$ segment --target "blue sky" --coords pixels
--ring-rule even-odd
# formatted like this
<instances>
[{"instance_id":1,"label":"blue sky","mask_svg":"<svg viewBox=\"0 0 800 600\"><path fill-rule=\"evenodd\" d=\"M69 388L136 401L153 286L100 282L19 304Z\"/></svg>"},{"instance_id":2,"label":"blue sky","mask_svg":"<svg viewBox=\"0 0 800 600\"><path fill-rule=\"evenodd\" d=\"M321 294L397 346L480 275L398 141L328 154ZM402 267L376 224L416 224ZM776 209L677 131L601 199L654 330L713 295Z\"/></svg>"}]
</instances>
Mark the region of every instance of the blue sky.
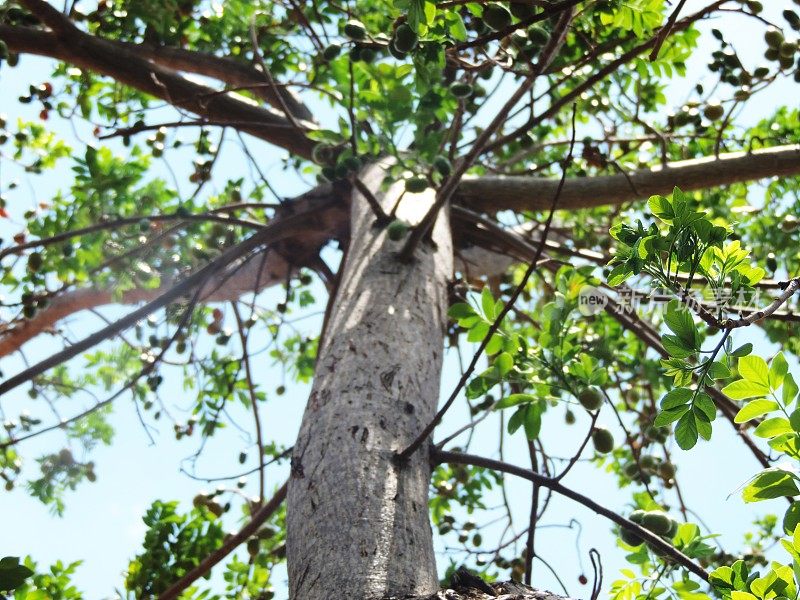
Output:
<instances>
[{"instance_id":1,"label":"blue sky","mask_svg":"<svg viewBox=\"0 0 800 600\"><path fill-rule=\"evenodd\" d=\"M127 397L114 404L115 444L92 452L99 480L67 495L67 510L61 519L50 514L48 509L21 491L0 492L0 512L3 516L0 538L0 556L30 554L43 565L56 560L85 560L74 579L89 599L113 597L129 559L138 551L145 528L140 518L153 499L179 499L186 508L198 491L213 487L180 474L179 467L196 449L197 440L175 442L170 423L160 425L151 446ZM758 467L734 440L729 426L719 421L713 442L699 445L688 457L677 451L680 478L688 504L696 506L711 529L722 533L724 540L736 544L742 540L740 532L731 530L728 523L748 522L768 506L745 506L735 492L743 482L732 467ZM603 558L607 586L625 562L608 523L567 500L556 499L545 520L548 525L566 524L575 517L583 524L579 550L588 569L588 548L596 547ZM58 169L30 181L4 158L0 163L2 190L13 177L23 184L9 196L12 217L69 185L69 163L64 160ZM261 409L267 437L287 446L293 442L309 387L290 383L286 396L271 396ZM38 111L15 100L30 84L47 80L50 67L46 60L23 57L20 68L0 70L0 112L33 120ZM576 583L580 571L576 557L574 530L544 528L536 542L577 598L589 594ZM212 477L234 473L239 467L236 458L241 449L252 447L252 437L231 429L211 441L196 466L198 475ZM608 506L621 508L627 495L590 465L579 464L565 482ZM308 184L280 170L279 160L284 153L255 140L247 140L250 150L263 160L262 168L281 195L290 196L308 188ZM553 454L569 456L585 431L585 422L565 432L558 410L544 422L543 440ZM765 46L758 28L743 18L731 15L718 25L724 30L734 24L742 30L734 43L738 51L758 65ZM796 87L782 82L750 103L744 120L752 121L771 112L788 98L796 98ZM668 96L679 106L693 85L707 75L704 66L712 49L703 47L695 55L686 78L673 81ZM229 177L248 168L231 135L217 169ZM509 498L520 523L526 519L531 488L524 482L509 480ZM62 448L63 440L57 432L27 442L20 451L30 458ZM493 416L478 427L474 452L493 453L499 424ZM52 120L48 124L78 149L91 137L90 128ZM0 404L8 416L25 408L38 412L41 408L20 388L1 399ZM280 383L280 371L264 356L257 367L258 380L270 391ZM170 168L183 183L191 169L192 153L187 150L169 154ZM172 406L184 409L191 403L179 386L168 381L165 396ZM449 355L441 388L446 395L455 384L459 370L454 356ZM455 429L467 416L461 404L448 415L436 438ZM28 359L34 361L53 350L50 341L44 338L25 347ZM70 329L78 334L97 327L100 321L90 315L71 319ZM738 334L736 342L753 341L765 356L773 351L754 329ZM508 460L527 465L527 452L518 438L511 443ZM535 584L555 590L559 587L540 564L535 570ZM268 489L280 484L286 475L285 467L268 471ZM319 316L298 322L297 328L311 334L319 327ZM19 358L6 358L0 364L6 375L20 369ZM20 228L13 222L0 223L0 236L7 239ZM280 300L280 291L265 292L260 302L266 306ZM285 597L283 572L274 578L279 597ZM249 414L234 411L234 417L249 429ZM766 3L776 20L784 3ZM110 318L125 311L113 307L102 312ZM703 3L690 0L684 12L696 9ZM30 463L25 472L35 478L36 466ZM251 477L246 491L253 495L255 479ZM228 516L227 526L234 530L238 524ZM172 180L162 165L155 171ZM610 426L611 414L600 417ZM189 189L188 182L183 184L184 195Z\"/></svg>"}]
</instances>

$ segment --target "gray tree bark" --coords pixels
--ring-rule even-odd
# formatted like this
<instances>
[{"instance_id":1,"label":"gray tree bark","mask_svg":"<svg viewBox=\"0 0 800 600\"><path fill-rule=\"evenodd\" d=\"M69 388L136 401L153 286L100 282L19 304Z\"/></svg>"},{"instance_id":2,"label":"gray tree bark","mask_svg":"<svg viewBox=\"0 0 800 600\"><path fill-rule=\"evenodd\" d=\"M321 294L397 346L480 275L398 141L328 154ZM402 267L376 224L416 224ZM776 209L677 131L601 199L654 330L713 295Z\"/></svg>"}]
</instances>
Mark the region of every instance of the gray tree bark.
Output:
<instances>
[{"instance_id":1,"label":"gray tree bark","mask_svg":"<svg viewBox=\"0 0 800 600\"><path fill-rule=\"evenodd\" d=\"M404 449L434 416L439 393L446 311L446 289L453 267L451 233L447 215L441 214L431 234L435 245L421 244L412 263L404 264L395 259L402 242L388 240L385 229L374 227L375 218L362 194L354 192L351 209L351 239L343 267L342 277L317 362L316 375L293 454L287 503L287 559L292 600L329 600L334 597L361 600L436 593L438 586L428 508L428 491L431 468L427 448L422 448L402 467L394 463L394 454ZM398 217L416 224L434 201L433 189L421 194L404 194L397 210ZM361 178L388 213L402 195L402 184L393 184L385 194L378 191L384 171L372 166Z\"/></svg>"}]
</instances>

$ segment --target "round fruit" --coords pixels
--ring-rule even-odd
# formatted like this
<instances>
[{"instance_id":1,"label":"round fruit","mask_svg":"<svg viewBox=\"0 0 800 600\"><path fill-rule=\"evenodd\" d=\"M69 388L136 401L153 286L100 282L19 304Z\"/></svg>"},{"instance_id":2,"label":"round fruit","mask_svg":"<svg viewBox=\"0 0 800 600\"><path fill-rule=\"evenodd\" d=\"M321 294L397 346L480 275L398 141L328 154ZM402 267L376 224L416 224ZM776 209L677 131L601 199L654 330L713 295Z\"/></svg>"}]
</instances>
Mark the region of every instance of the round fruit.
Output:
<instances>
[{"instance_id":1,"label":"round fruit","mask_svg":"<svg viewBox=\"0 0 800 600\"><path fill-rule=\"evenodd\" d=\"M139 221L138 226L140 231L144 233L150 230L150 220L146 218L144 218Z\"/></svg>"},{"instance_id":2,"label":"round fruit","mask_svg":"<svg viewBox=\"0 0 800 600\"><path fill-rule=\"evenodd\" d=\"M0 60L6 59L8 56L8 49L7 45L4 41L0 40Z\"/></svg>"},{"instance_id":3,"label":"round fruit","mask_svg":"<svg viewBox=\"0 0 800 600\"><path fill-rule=\"evenodd\" d=\"M512 1L509 6L511 14L518 19L522 20L531 17L534 13L534 8L529 4L522 2L514 2Z\"/></svg>"},{"instance_id":4,"label":"round fruit","mask_svg":"<svg viewBox=\"0 0 800 600\"><path fill-rule=\"evenodd\" d=\"M344 34L348 37L354 40L363 40L366 36L366 29L363 24L359 21L354 19L350 19L344 26Z\"/></svg>"},{"instance_id":5,"label":"round fruit","mask_svg":"<svg viewBox=\"0 0 800 600\"><path fill-rule=\"evenodd\" d=\"M763 9L763 5L760 1L756 0L747 0L747 6L753 14L759 14Z\"/></svg>"},{"instance_id":6,"label":"round fruit","mask_svg":"<svg viewBox=\"0 0 800 600\"><path fill-rule=\"evenodd\" d=\"M406 234L408 230L408 224L401 220L393 220L387 227L387 237L393 241L398 241L402 239Z\"/></svg>"},{"instance_id":7,"label":"round fruit","mask_svg":"<svg viewBox=\"0 0 800 600\"><path fill-rule=\"evenodd\" d=\"M679 525L679 523L673 519L670 519L670 528L667 534L666 534L669 539L672 539L677 533Z\"/></svg>"},{"instance_id":8,"label":"round fruit","mask_svg":"<svg viewBox=\"0 0 800 600\"><path fill-rule=\"evenodd\" d=\"M595 387L586 387L580 391L577 397L581 405L588 410L592 411L597 410L602 406L603 401L603 397L600 391Z\"/></svg>"},{"instance_id":9,"label":"round fruit","mask_svg":"<svg viewBox=\"0 0 800 600\"><path fill-rule=\"evenodd\" d=\"M716 121L724 116L725 111L722 105L717 102L713 102L706 105L704 109L704 116L712 121Z\"/></svg>"},{"instance_id":10,"label":"round fruit","mask_svg":"<svg viewBox=\"0 0 800 600\"><path fill-rule=\"evenodd\" d=\"M641 524L645 514L646 514L644 510L637 509L630 514L629 518L633 523Z\"/></svg>"},{"instance_id":11,"label":"round fruit","mask_svg":"<svg viewBox=\"0 0 800 600\"><path fill-rule=\"evenodd\" d=\"M533 25L527 29L527 34L530 41L535 44L539 45L543 45L547 43L549 39L550 35L546 29L538 25Z\"/></svg>"},{"instance_id":12,"label":"round fruit","mask_svg":"<svg viewBox=\"0 0 800 600\"><path fill-rule=\"evenodd\" d=\"M566 424L571 425L575 423L576 422L576 418L573 412L569 410L567 410L565 414L565 420Z\"/></svg>"},{"instance_id":13,"label":"round fruit","mask_svg":"<svg viewBox=\"0 0 800 600\"><path fill-rule=\"evenodd\" d=\"M620 537L624 542L630 546L637 546L642 545L643 541L637 534L630 530L625 528L620 528Z\"/></svg>"},{"instance_id":14,"label":"round fruit","mask_svg":"<svg viewBox=\"0 0 800 600\"><path fill-rule=\"evenodd\" d=\"M797 45L796 43L784 41L780 45L778 49L780 57L793 57L797 49Z\"/></svg>"},{"instance_id":15,"label":"round fruit","mask_svg":"<svg viewBox=\"0 0 800 600\"><path fill-rule=\"evenodd\" d=\"M614 439L612 433L608 430L601 427L594 428L592 435L592 440L596 451L602 454L606 454L612 451L614 447Z\"/></svg>"},{"instance_id":16,"label":"round fruit","mask_svg":"<svg viewBox=\"0 0 800 600\"><path fill-rule=\"evenodd\" d=\"M471 95L473 90L472 86L468 83L456 82L450 85L450 91L455 97L460 98L465 98Z\"/></svg>"},{"instance_id":17,"label":"round fruit","mask_svg":"<svg viewBox=\"0 0 800 600\"><path fill-rule=\"evenodd\" d=\"M671 525L671 520L667 514L662 511L655 510L653 511L649 511L644 514L641 525L647 529L658 535L665 535L669 532Z\"/></svg>"},{"instance_id":18,"label":"round fruit","mask_svg":"<svg viewBox=\"0 0 800 600\"><path fill-rule=\"evenodd\" d=\"M770 27L764 34L764 38L769 47L777 49L784 41L784 37L781 31L774 27Z\"/></svg>"},{"instance_id":19,"label":"round fruit","mask_svg":"<svg viewBox=\"0 0 800 600\"><path fill-rule=\"evenodd\" d=\"M448 176L452 170L452 166L448 158L444 156L440 155L433 160L433 165L437 172L444 176Z\"/></svg>"},{"instance_id":20,"label":"round fruit","mask_svg":"<svg viewBox=\"0 0 800 600\"><path fill-rule=\"evenodd\" d=\"M662 462L659 466L659 473L663 479L671 479L675 476L676 470L674 465L670 462Z\"/></svg>"},{"instance_id":21,"label":"round fruit","mask_svg":"<svg viewBox=\"0 0 800 600\"><path fill-rule=\"evenodd\" d=\"M374 61L377 57L377 52L373 48L365 47L360 49L359 59L364 62L370 63Z\"/></svg>"},{"instance_id":22,"label":"round fruit","mask_svg":"<svg viewBox=\"0 0 800 600\"><path fill-rule=\"evenodd\" d=\"M418 36L414 30L406 23L403 23L395 30L393 43L395 48L400 52L406 53L411 51L418 45Z\"/></svg>"},{"instance_id":23,"label":"round fruit","mask_svg":"<svg viewBox=\"0 0 800 600\"><path fill-rule=\"evenodd\" d=\"M30 271L35 272L41 268L43 263L43 259L42 255L38 252L34 252L29 255L28 259L27 266Z\"/></svg>"},{"instance_id":24,"label":"round fruit","mask_svg":"<svg viewBox=\"0 0 800 600\"><path fill-rule=\"evenodd\" d=\"M405 188L407 192L414 193L420 193L424 191L428 187L428 183L426 179L421 177L412 177L412 178L405 180Z\"/></svg>"},{"instance_id":25,"label":"round fruit","mask_svg":"<svg viewBox=\"0 0 800 600\"><path fill-rule=\"evenodd\" d=\"M246 546L248 554L252 557L258 556L260 544L258 537L251 537L247 542Z\"/></svg>"},{"instance_id":26,"label":"round fruit","mask_svg":"<svg viewBox=\"0 0 800 600\"><path fill-rule=\"evenodd\" d=\"M315 145L312 150L312 158L317 164L324 165L330 164L334 156L334 148L329 145L320 143Z\"/></svg>"},{"instance_id":27,"label":"round fruit","mask_svg":"<svg viewBox=\"0 0 800 600\"><path fill-rule=\"evenodd\" d=\"M766 265L769 270L774 272L777 268L778 264L777 265L777 260L774 253L769 253L766 260Z\"/></svg>"},{"instance_id":28,"label":"round fruit","mask_svg":"<svg viewBox=\"0 0 800 600\"><path fill-rule=\"evenodd\" d=\"M490 28L496 31L506 28L511 24L512 18L511 13L504 7L498 4L493 4L486 7L483 12L483 20Z\"/></svg>"},{"instance_id":29,"label":"round fruit","mask_svg":"<svg viewBox=\"0 0 800 600\"><path fill-rule=\"evenodd\" d=\"M28 319L30 319L34 317L38 309L33 305L25 305L22 310L23 316Z\"/></svg>"},{"instance_id":30,"label":"round fruit","mask_svg":"<svg viewBox=\"0 0 800 600\"><path fill-rule=\"evenodd\" d=\"M322 55L325 61L330 61L336 58L340 53L342 48L341 45L333 43L329 45L323 50Z\"/></svg>"}]
</instances>

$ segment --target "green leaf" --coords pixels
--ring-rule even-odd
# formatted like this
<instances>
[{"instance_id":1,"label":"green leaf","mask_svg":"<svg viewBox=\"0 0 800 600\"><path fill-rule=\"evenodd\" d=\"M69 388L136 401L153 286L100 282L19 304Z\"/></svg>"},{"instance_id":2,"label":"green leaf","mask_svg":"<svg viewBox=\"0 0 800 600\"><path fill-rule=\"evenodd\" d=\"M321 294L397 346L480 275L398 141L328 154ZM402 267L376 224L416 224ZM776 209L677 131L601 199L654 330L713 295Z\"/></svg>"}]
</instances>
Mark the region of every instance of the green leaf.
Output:
<instances>
[{"instance_id":1,"label":"green leaf","mask_svg":"<svg viewBox=\"0 0 800 600\"><path fill-rule=\"evenodd\" d=\"M780 408L779 404L774 401L763 399L758 399L751 401L741 408L737 414L734 420L737 423L743 423L763 415Z\"/></svg>"},{"instance_id":2,"label":"green leaf","mask_svg":"<svg viewBox=\"0 0 800 600\"><path fill-rule=\"evenodd\" d=\"M487 286L485 286L482 291L481 296L481 303L484 314L488 320L494 320L495 316L494 308L495 304L494 298L492 296L491 292Z\"/></svg>"},{"instance_id":3,"label":"green leaf","mask_svg":"<svg viewBox=\"0 0 800 600\"><path fill-rule=\"evenodd\" d=\"M688 450L694 447L698 440L698 429L693 412L688 412L679 419L675 429L675 439L681 449Z\"/></svg>"},{"instance_id":4,"label":"green leaf","mask_svg":"<svg viewBox=\"0 0 800 600\"><path fill-rule=\"evenodd\" d=\"M770 365L768 378L771 389L776 390L781 386L784 379L788 372L788 364L783 353L779 352L772 360Z\"/></svg>"},{"instance_id":5,"label":"green leaf","mask_svg":"<svg viewBox=\"0 0 800 600\"><path fill-rule=\"evenodd\" d=\"M740 379L723 388L722 392L731 398L737 400L766 396L770 391L768 386L743 379Z\"/></svg>"},{"instance_id":6,"label":"green leaf","mask_svg":"<svg viewBox=\"0 0 800 600\"><path fill-rule=\"evenodd\" d=\"M749 381L761 384L765 387L769 388L770 383L769 376L769 369L765 360L759 356L753 355L749 355L739 359L737 366L740 376Z\"/></svg>"},{"instance_id":7,"label":"green leaf","mask_svg":"<svg viewBox=\"0 0 800 600\"><path fill-rule=\"evenodd\" d=\"M514 365L514 360L510 353L506 352L503 352L496 357L494 361L494 365L497 370L501 378L511 371Z\"/></svg>"},{"instance_id":8,"label":"green leaf","mask_svg":"<svg viewBox=\"0 0 800 600\"><path fill-rule=\"evenodd\" d=\"M26 579L34 574L32 570L25 566L19 563L19 557L5 557L0 560L0 591L11 591L23 585Z\"/></svg>"},{"instance_id":9,"label":"green leaf","mask_svg":"<svg viewBox=\"0 0 800 600\"><path fill-rule=\"evenodd\" d=\"M655 216L664 221L669 223L674 219L675 215L670 200L663 196L654 195L650 197L648 204L651 211Z\"/></svg>"},{"instance_id":10,"label":"green leaf","mask_svg":"<svg viewBox=\"0 0 800 600\"><path fill-rule=\"evenodd\" d=\"M536 401L537 397L531 394L523 393L515 393L503 398L497 402L494 408L498 410L521 404L530 403Z\"/></svg>"},{"instance_id":11,"label":"green leaf","mask_svg":"<svg viewBox=\"0 0 800 600\"><path fill-rule=\"evenodd\" d=\"M771 438L785 433L789 433L793 431L789 420L784 417L776 417L767 419L760 423L754 431L754 435L763 438Z\"/></svg>"},{"instance_id":12,"label":"green leaf","mask_svg":"<svg viewBox=\"0 0 800 600\"><path fill-rule=\"evenodd\" d=\"M660 412L654 420L654 427L663 427L670 424L684 416L691 408L689 404L685 404Z\"/></svg>"},{"instance_id":13,"label":"green leaf","mask_svg":"<svg viewBox=\"0 0 800 600\"><path fill-rule=\"evenodd\" d=\"M542 409L539 402L527 406L524 424L524 429L528 440L533 440L537 438L541 429L542 417Z\"/></svg>"},{"instance_id":14,"label":"green leaf","mask_svg":"<svg viewBox=\"0 0 800 600\"><path fill-rule=\"evenodd\" d=\"M730 353L732 357L743 357L748 355L752 352L753 348L753 344L748 342L742 345Z\"/></svg>"},{"instance_id":15,"label":"green leaf","mask_svg":"<svg viewBox=\"0 0 800 600\"><path fill-rule=\"evenodd\" d=\"M744 502L754 502L786 496L794 496L800 493L796 481L796 476L789 472L778 468L773 468L763 471L755 476L751 482L746 486L742 494Z\"/></svg>"},{"instance_id":16,"label":"green leaf","mask_svg":"<svg viewBox=\"0 0 800 600\"><path fill-rule=\"evenodd\" d=\"M448 315L451 319L458 320L468 317L474 316L475 312L474 308L470 305L466 303L455 303L450 307L448 311Z\"/></svg>"},{"instance_id":17,"label":"green leaf","mask_svg":"<svg viewBox=\"0 0 800 600\"><path fill-rule=\"evenodd\" d=\"M694 354L694 349L688 345L680 338L674 335L662 335L662 342L666 350L672 357L679 358L686 358Z\"/></svg>"},{"instance_id":18,"label":"green leaf","mask_svg":"<svg viewBox=\"0 0 800 600\"><path fill-rule=\"evenodd\" d=\"M673 307L670 303L664 317L665 323L681 340L686 348L694 350L699 349L698 342L698 335L697 330L691 315L688 310Z\"/></svg>"},{"instance_id":19,"label":"green leaf","mask_svg":"<svg viewBox=\"0 0 800 600\"><path fill-rule=\"evenodd\" d=\"M794 399L797 395L798 391L798 386L791 374L787 374L783 381L782 396L782 401L784 406L788 406Z\"/></svg>"},{"instance_id":20,"label":"green leaf","mask_svg":"<svg viewBox=\"0 0 800 600\"><path fill-rule=\"evenodd\" d=\"M515 433L524 423L526 416L526 412L527 406L521 406L515 412L508 421L507 428L509 434Z\"/></svg>"},{"instance_id":21,"label":"green leaf","mask_svg":"<svg viewBox=\"0 0 800 600\"><path fill-rule=\"evenodd\" d=\"M714 361L709 368L708 374L712 379L717 380L727 379L731 376L731 372L729 368L723 363L719 361Z\"/></svg>"},{"instance_id":22,"label":"green leaf","mask_svg":"<svg viewBox=\"0 0 800 600\"><path fill-rule=\"evenodd\" d=\"M704 392L699 392L696 397L694 403L694 409L700 411L707 419L710 422L714 420L716 416L716 406L710 396Z\"/></svg>"},{"instance_id":23,"label":"green leaf","mask_svg":"<svg viewBox=\"0 0 800 600\"><path fill-rule=\"evenodd\" d=\"M693 393L691 389L685 388L675 388L666 393L660 403L661 409L665 411L687 403L691 398Z\"/></svg>"}]
</instances>

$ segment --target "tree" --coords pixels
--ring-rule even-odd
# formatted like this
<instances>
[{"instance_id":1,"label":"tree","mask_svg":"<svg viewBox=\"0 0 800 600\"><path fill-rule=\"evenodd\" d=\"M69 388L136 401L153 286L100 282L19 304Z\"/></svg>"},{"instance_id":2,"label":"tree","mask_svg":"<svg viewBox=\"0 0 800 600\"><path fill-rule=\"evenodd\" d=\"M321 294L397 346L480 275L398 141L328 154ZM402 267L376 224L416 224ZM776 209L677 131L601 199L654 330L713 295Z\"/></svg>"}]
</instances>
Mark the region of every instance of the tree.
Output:
<instances>
[{"instance_id":1,"label":"tree","mask_svg":"<svg viewBox=\"0 0 800 600\"><path fill-rule=\"evenodd\" d=\"M190 513L161 500L147 510L145 546L129 567L125 587L131 597L202 597L201 577L227 559L225 597L268 597L269 571L286 558L292 599L431 597L440 588L431 527L482 547L482 535L450 513L457 505L474 512L506 472L532 481L532 506L521 553L505 536L470 564L489 579L507 574L531 584L537 525L553 495L577 501L610 521L639 573L611 585L616 595L747 598L791 597L796 593L798 477L774 464L774 453L796 460L800 426L787 356L798 354L795 306L798 286L798 111L782 106L757 123L747 123L748 107L767 90L799 79L796 11L723 0L692 7L655 0L464 2L227 2L224 8L190 1L69 3L63 11L42 0L22 0L0 8L0 54L11 68L28 53L55 59L52 75L18 100L41 107L40 122L3 122L3 140L32 177L70 159L75 180L46 203L24 214L25 230L0 252L11 320L3 326L0 349L7 357L50 334L64 346L0 380L5 412L18 410L21 387L55 405L93 395L85 409L48 421L37 413L7 420L0 467L9 490L21 479L21 449L27 439L61 429L71 445L37 459L42 476L27 483L31 494L61 510L66 490L96 476L88 451L112 437L108 410L117 399L130 394L145 425L171 415L159 394L174 376L197 396L188 421L173 423L177 438L212 438L227 420L226 403L240 402L252 412L258 450L259 496L240 503L247 521L235 535L225 535L220 521L230 489L198 496ZM766 518L750 536L750 550L715 550L683 502L672 455L708 439L719 411L763 469L744 488L744 500L790 499L782 525ZM253 347L271 344L271 357L313 385L293 449L268 443L258 413L267 396ZM526 437L530 468L470 453L459 436L431 437L462 393L472 415L458 435L499 413L510 435ZM632 490L632 511L611 510L563 481L592 444L595 462ZM244 137L258 138L289 153L283 167L319 179L297 198L264 201L274 188ZM712 89L698 82L685 105L665 117L664 80L684 73L693 53L712 44ZM736 53L734 28L699 35L702 22L731 12L766 39L768 66L758 67ZM76 597L63 567L20 583L37 565L9 558L18 594ZM292 332L286 311L313 304L313 272L330 295L319 338ZM213 172L222 144L211 140L234 131L257 176L250 183ZM191 139L194 143L193 193L184 196L153 169ZM539 436L564 409L567 427L580 415L582 429L564 465L557 465ZM59 326L69 317L110 304L136 306L88 335L73 337ZM84 120L97 140L75 153L48 129L49 118ZM476 344L457 385L438 408L444 351L469 348ZM784 350L768 362L734 339L758 327ZM264 469L291 456L290 477L268 500ZM452 586L524 594L516 583L492 588L458 570ZM283 285L286 298L261 314L256 310L265 289ZM651 315L630 306L632 289L659 306ZM767 565L762 549L780 539L788 554ZM616 434L597 422L601 410L617 419ZM323 260L334 239L345 250L332 262ZM749 200L762 180L768 202ZM233 552L244 543L249 562ZM742 480L755 474L743 461Z\"/></svg>"}]
</instances>

